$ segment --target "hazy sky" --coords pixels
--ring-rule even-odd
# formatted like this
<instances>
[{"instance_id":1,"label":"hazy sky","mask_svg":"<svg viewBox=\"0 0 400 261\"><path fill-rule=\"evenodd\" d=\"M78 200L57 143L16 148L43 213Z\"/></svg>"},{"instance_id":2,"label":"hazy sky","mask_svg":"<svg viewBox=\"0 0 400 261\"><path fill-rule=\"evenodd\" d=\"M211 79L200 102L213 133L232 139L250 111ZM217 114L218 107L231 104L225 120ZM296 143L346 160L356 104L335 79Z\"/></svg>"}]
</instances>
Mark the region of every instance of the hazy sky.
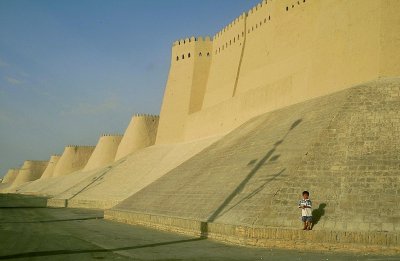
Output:
<instances>
[{"instance_id":1,"label":"hazy sky","mask_svg":"<svg viewBox=\"0 0 400 261\"><path fill-rule=\"evenodd\" d=\"M243 12L260 2L259 0L98 0L0 0L0 178L10 168L20 166L25 159L46 160L53 154L61 154L65 146L70 144L95 145L101 133L123 133L134 113L159 114L161 103L169 68L171 43L178 39L191 36L213 35Z\"/></svg>"}]
</instances>

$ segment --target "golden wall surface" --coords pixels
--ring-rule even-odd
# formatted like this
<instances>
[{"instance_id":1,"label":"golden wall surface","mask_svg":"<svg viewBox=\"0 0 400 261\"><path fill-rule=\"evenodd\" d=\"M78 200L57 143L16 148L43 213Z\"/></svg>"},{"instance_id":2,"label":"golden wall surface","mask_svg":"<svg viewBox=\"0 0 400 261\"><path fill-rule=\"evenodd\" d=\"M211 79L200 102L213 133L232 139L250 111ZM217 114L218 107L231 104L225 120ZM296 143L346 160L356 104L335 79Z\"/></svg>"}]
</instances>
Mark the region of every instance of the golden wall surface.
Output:
<instances>
[{"instance_id":1,"label":"golden wall surface","mask_svg":"<svg viewBox=\"0 0 400 261\"><path fill-rule=\"evenodd\" d=\"M41 177L41 179L46 178L52 177L53 176L55 167L59 160L61 156L57 155L52 155L50 158L47 166Z\"/></svg>"},{"instance_id":2,"label":"golden wall surface","mask_svg":"<svg viewBox=\"0 0 400 261\"><path fill-rule=\"evenodd\" d=\"M54 170L53 177L63 176L79 170L83 169L87 163L95 148L94 146L77 146L72 145L65 147L64 151L61 157L56 165Z\"/></svg>"},{"instance_id":3,"label":"golden wall surface","mask_svg":"<svg viewBox=\"0 0 400 261\"><path fill-rule=\"evenodd\" d=\"M29 160L25 161L18 174L12 184L15 187L27 182L36 180L40 178L46 168L48 164L48 161L34 161Z\"/></svg>"},{"instance_id":4,"label":"golden wall surface","mask_svg":"<svg viewBox=\"0 0 400 261\"><path fill-rule=\"evenodd\" d=\"M180 141L180 137L184 135L185 125L185 121L188 114L199 111L202 107L212 54L212 42L209 37L204 38L195 38L193 37L178 41L173 44L172 51L171 66L164 96L161 112L156 143L171 143Z\"/></svg>"},{"instance_id":5,"label":"golden wall surface","mask_svg":"<svg viewBox=\"0 0 400 261\"><path fill-rule=\"evenodd\" d=\"M11 169L9 169L3 179L1 183L9 183L11 184L16 178L19 172L19 169L13 168Z\"/></svg>"},{"instance_id":6,"label":"golden wall surface","mask_svg":"<svg viewBox=\"0 0 400 261\"><path fill-rule=\"evenodd\" d=\"M104 167L114 162L115 156L117 152L118 148L123 136L121 135L104 135L100 137L95 149L92 154L84 169L82 170L87 171L99 168Z\"/></svg>"},{"instance_id":7,"label":"golden wall surface","mask_svg":"<svg viewBox=\"0 0 400 261\"><path fill-rule=\"evenodd\" d=\"M116 161L136 151L152 145L155 143L157 132L157 128L159 121L159 117L151 115L134 115L132 119L128 126L118 147L115 157L115 161Z\"/></svg>"},{"instance_id":8,"label":"golden wall surface","mask_svg":"<svg viewBox=\"0 0 400 261\"><path fill-rule=\"evenodd\" d=\"M351 86L379 78L400 75L400 0L326 0L322 1L312 0L291 1L287 0L264 0L248 12L240 16L213 37L209 73L203 75L207 80L205 86L191 86L192 73L198 65L195 60L187 61L183 68L174 58L176 54L176 45L172 48L173 58L163 102L157 143L170 143L226 133L237 127L249 119L262 113L274 110L317 97L345 89ZM189 98L193 96L193 90L205 88L205 94L197 98L203 101L200 109L191 112Z\"/></svg>"}]
</instances>

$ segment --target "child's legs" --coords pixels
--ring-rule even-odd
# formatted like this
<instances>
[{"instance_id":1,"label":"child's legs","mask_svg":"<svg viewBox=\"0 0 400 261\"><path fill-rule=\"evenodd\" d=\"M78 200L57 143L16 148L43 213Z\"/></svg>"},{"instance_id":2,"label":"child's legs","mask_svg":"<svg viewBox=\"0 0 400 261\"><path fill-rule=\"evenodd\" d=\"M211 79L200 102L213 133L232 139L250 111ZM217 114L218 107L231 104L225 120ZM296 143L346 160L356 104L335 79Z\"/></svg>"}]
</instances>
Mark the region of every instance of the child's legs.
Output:
<instances>
[{"instance_id":1,"label":"child's legs","mask_svg":"<svg viewBox=\"0 0 400 261\"><path fill-rule=\"evenodd\" d=\"M313 225L312 220L312 216L307 217L307 220L306 221L308 229L311 229L312 227L312 223Z\"/></svg>"},{"instance_id":2,"label":"child's legs","mask_svg":"<svg viewBox=\"0 0 400 261\"><path fill-rule=\"evenodd\" d=\"M306 216L302 216L303 225L303 229L307 229L308 226L307 221L307 217Z\"/></svg>"}]
</instances>

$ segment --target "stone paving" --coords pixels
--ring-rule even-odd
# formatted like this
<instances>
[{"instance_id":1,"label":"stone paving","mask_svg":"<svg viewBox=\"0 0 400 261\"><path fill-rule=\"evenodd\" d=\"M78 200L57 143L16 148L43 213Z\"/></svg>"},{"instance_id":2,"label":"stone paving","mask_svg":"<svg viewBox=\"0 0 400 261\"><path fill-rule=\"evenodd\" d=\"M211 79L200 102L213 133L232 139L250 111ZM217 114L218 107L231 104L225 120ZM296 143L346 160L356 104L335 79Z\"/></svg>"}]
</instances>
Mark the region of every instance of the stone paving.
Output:
<instances>
[{"instance_id":1,"label":"stone paving","mask_svg":"<svg viewBox=\"0 0 400 261\"><path fill-rule=\"evenodd\" d=\"M331 260L368 260L372 261L385 260L399 260L400 256L392 256L364 254L352 254L329 252L315 252L312 247L295 251L266 248L249 248L219 243L208 239L163 232L137 226L133 226L110 221L104 220L102 211L95 210L63 208L59 209L19 207L19 208L6 207L0 206L0 260L93 260L97 259L114 260L236 260Z\"/></svg>"}]
</instances>

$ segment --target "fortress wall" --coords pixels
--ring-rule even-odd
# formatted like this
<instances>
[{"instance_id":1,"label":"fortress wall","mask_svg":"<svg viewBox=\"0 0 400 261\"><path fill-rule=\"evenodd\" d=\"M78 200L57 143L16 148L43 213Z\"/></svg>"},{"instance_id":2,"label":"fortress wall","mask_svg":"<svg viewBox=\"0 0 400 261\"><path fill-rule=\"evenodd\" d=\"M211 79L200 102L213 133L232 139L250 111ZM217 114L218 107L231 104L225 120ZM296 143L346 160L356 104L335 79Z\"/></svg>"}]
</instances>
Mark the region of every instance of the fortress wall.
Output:
<instances>
[{"instance_id":1,"label":"fortress wall","mask_svg":"<svg viewBox=\"0 0 400 261\"><path fill-rule=\"evenodd\" d=\"M239 67L242 56L242 52L245 44L245 33L246 23L245 14L243 14L214 36L213 43L213 56L203 104L203 108L210 107L223 101L232 98L238 76Z\"/></svg>"},{"instance_id":2,"label":"fortress wall","mask_svg":"<svg viewBox=\"0 0 400 261\"><path fill-rule=\"evenodd\" d=\"M157 216L171 217L201 221L206 226L214 223L263 228L268 227L299 229L302 225L298 218L300 213L296 206L303 190L310 191L314 206L316 222L316 230L328 232L333 230L346 232L350 231L399 234L400 192L400 178L398 174L400 135L398 131L400 126L400 78L389 78L355 86L339 92L290 106L255 117L201 152L192 157L118 205L114 210L145 214L155 217L151 222L157 222ZM140 217L134 217L136 222L140 221Z\"/></svg>"},{"instance_id":3,"label":"fortress wall","mask_svg":"<svg viewBox=\"0 0 400 261\"><path fill-rule=\"evenodd\" d=\"M213 55L212 50L212 42L210 38L206 37L204 42L200 36L195 46L194 64L193 73L192 86L190 96L189 110L188 114L190 114L201 110L203 103L210 68Z\"/></svg>"},{"instance_id":4,"label":"fortress wall","mask_svg":"<svg viewBox=\"0 0 400 261\"><path fill-rule=\"evenodd\" d=\"M115 157L120 143L123 137L122 135L104 135L100 137L100 138L88 162L83 170L87 171L99 168L104 167L114 162Z\"/></svg>"},{"instance_id":5,"label":"fortress wall","mask_svg":"<svg viewBox=\"0 0 400 261\"><path fill-rule=\"evenodd\" d=\"M152 145L155 143L157 133L159 118L158 116L146 115L135 115L132 119L123 136L118 147L115 157L115 161L116 161L136 151Z\"/></svg>"},{"instance_id":6,"label":"fortress wall","mask_svg":"<svg viewBox=\"0 0 400 261\"><path fill-rule=\"evenodd\" d=\"M59 155L52 155L50 158L49 162L46 168L41 177L41 179L46 178L52 177L53 176L55 167L61 156Z\"/></svg>"},{"instance_id":7,"label":"fortress wall","mask_svg":"<svg viewBox=\"0 0 400 261\"><path fill-rule=\"evenodd\" d=\"M160 122L158 127L157 144L164 143L173 143L181 140L184 132L186 118L189 113L199 110L203 102L203 98L205 90L205 85L208 78L208 73L212 52L212 41L207 36L205 39L192 37L181 40L174 43L172 50L171 66L164 95L163 102L160 114Z\"/></svg>"},{"instance_id":8,"label":"fortress wall","mask_svg":"<svg viewBox=\"0 0 400 261\"><path fill-rule=\"evenodd\" d=\"M94 146L81 146L72 145L65 147L64 151L61 157L55 167L53 177L63 176L71 173L75 171L83 169L87 163L95 148Z\"/></svg>"},{"instance_id":9,"label":"fortress wall","mask_svg":"<svg viewBox=\"0 0 400 261\"><path fill-rule=\"evenodd\" d=\"M11 170L10 168L4 177L1 183L9 183L11 184L16 178L19 172L19 169L13 168Z\"/></svg>"},{"instance_id":10,"label":"fortress wall","mask_svg":"<svg viewBox=\"0 0 400 261\"><path fill-rule=\"evenodd\" d=\"M271 7L271 21L258 28L254 26L264 18L257 13L248 13L248 23L254 30L249 32L238 87L238 94L243 93L250 89L258 88L285 78L292 78L296 89L293 95L293 102L299 102L298 95L306 92L306 99L340 90L361 82L377 78L379 70L380 28L380 7L383 2L374 0L336 1L309 1L304 2L282 1L275 1L265 7Z\"/></svg>"},{"instance_id":11,"label":"fortress wall","mask_svg":"<svg viewBox=\"0 0 400 261\"><path fill-rule=\"evenodd\" d=\"M400 21L399 10L400 2L391 0L382 0L381 10L381 49L380 72L380 76L398 76L400 71L400 54L399 50L400 42Z\"/></svg>"},{"instance_id":12,"label":"fortress wall","mask_svg":"<svg viewBox=\"0 0 400 261\"><path fill-rule=\"evenodd\" d=\"M338 1L308 1L301 1L271 1L249 12L247 18L246 43L235 97L207 108L205 101L202 111L189 115L186 125L184 141L228 132L240 125L248 119L257 115L316 97L334 92L387 75L393 76L400 75L399 59L400 53L400 43L398 35L399 19L395 13L400 12L400 2L393 0L376 1L372 0ZM207 85L206 100L210 96Z\"/></svg>"},{"instance_id":13,"label":"fortress wall","mask_svg":"<svg viewBox=\"0 0 400 261\"><path fill-rule=\"evenodd\" d=\"M48 161L34 161L29 160L25 161L13 183L12 184L13 188L27 182L36 180L40 178L46 168L48 164Z\"/></svg>"}]
</instances>

